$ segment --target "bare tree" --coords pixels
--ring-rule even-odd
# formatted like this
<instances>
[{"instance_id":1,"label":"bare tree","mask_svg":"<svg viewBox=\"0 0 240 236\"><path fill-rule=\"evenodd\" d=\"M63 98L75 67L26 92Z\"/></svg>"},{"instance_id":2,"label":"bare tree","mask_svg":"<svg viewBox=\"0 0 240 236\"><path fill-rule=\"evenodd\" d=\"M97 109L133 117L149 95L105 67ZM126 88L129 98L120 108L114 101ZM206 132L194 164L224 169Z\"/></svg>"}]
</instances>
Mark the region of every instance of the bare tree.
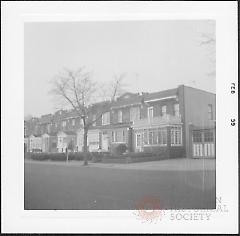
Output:
<instances>
[{"instance_id":1,"label":"bare tree","mask_svg":"<svg viewBox=\"0 0 240 236\"><path fill-rule=\"evenodd\" d=\"M67 69L65 69L63 74L56 76L52 82L52 88L51 93L65 105L70 105L76 112L82 120L83 128L83 139L84 165L88 165L88 158L87 151L88 153L87 143L88 131L92 124L101 118L104 113L108 111L111 105L119 94L121 90L122 82L124 74L115 77L110 86L111 87L105 95L105 100L103 97L101 102L99 102L99 92L103 90L101 90L101 86L92 80L92 74L85 71L84 66L75 71ZM96 115L94 119L93 118L92 113L94 110Z\"/></svg>"}]
</instances>

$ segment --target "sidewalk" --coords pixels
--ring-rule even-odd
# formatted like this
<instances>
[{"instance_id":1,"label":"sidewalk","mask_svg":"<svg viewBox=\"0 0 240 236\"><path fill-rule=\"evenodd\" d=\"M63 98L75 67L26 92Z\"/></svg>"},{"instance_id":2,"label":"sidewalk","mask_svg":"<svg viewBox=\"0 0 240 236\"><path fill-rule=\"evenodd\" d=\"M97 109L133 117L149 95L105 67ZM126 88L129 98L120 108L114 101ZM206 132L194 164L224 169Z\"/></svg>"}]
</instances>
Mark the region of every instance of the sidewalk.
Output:
<instances>
[{"instance_id":1,"label":"sidewalk","mask_svg":"<svg viewBox=\"0 0 240 236\"><path fill-rule=\"evenodd\" d=\"M26 163L40 164L55 165L64 165L70 167L81 167L88 168L92 167L99 168L110 168L123 169L146 170L151 170L158 171L156 170L167 171L184 171L207 170L215 170L216 168L216 160L214 159L189 159L183 158L185 159L173 159L157 161L146 162L134 163L125 164L111 163L95 163L89 162L89 166L83 166L83 161L69 161L68 163L64 162L42 161L25 160Z\"/></svg>"}]
</instances>

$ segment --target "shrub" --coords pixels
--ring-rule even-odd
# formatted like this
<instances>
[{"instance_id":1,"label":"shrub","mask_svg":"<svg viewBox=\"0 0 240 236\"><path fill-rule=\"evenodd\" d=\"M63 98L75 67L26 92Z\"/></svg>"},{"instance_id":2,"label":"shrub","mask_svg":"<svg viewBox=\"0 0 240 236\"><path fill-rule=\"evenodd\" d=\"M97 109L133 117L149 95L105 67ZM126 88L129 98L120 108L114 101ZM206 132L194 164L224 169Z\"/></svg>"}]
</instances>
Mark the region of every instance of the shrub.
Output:
<instances>
[{"instance_id":1,"label":"shrub","mask_svg":"<svg viewBox=\"0 0 240 236\"><path fill-rule=\"evenodd\" d=\"M31 159L36 160L42 161L43 160L48 160L49 159L49 155L46 153L31 153L30 156Z\"/></svg>"},{"instance_id":2,"label":"shrub","mask_svg":"<svg viewBox=\"0 0 240 236\"><path fill-rule=\"evenodd\" d=\"M66 153L50 153L46 155L49 155L49 159L53 161L66 161L67 158Z\"/></svg>"},{"instance_id":3,"label":"shrub","mask_svg":"<svg viewBox=\"0 0 240 236\"><path fill-rule=\"evenodd\" d=\"M114 148L113 153L116 155L121 155L126 152L127 148L126 144L120 144L118 145Z\"/></svg>"},{"instance_id":4,"label":"shrub","mask_svg":"<svg viewBox=\"0 0 240 236\"><path fill-rule=\"evenodd\" d=\"M69 155L69 160L76 160L80 161L84 160L84 153L82 152L70 152ZM88 160L90 160L90 155L88 152L87 156L88 154Z\"/></svg>"},{"instance_id":5,"label":"shrub","mask_svg":"<svg viewBox=\"0 0 240 236\"><path fill-rule=\"evenodd\" d=\"M32 149L32 152L37 153L41 153L42 151L42 149Z\"/></svg>"},{"instance_id":6,"label":"shrub","mask_svg":"<svg viewBox=\"0 0 240 236\"><path fill-rule=\"evenodd\" d=\"M129 153L128 156L133 158L137 158L148 157L156 156L156 154L155 153L145 152L138 152L134 153Z\"/></svg>"},{"instance_id":7,"label":"shrub","mask_svg":"<svg viewBox=\"0 0 240 236\"><path fill-rule=\"evenodd\" d=\"M91 152L92 160L94 162L101 162L104 157L104 156L108 156L110 154L107 152Z\"/></svg>"}]
</instances>

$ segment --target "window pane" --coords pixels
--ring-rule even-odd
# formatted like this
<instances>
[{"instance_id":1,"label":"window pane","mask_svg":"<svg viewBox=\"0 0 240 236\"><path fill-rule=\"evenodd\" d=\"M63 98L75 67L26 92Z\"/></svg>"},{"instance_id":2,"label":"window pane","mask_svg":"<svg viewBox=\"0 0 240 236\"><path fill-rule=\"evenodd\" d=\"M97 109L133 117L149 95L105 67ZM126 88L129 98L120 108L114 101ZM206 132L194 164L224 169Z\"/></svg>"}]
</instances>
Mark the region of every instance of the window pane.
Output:
<instances>
[{"instance_id":1,"label":"window pane","mask_svg":"<svg viewBox=\"0 0 240 236\"><path fill-rule=\"evenodd\" d=\"M154 130L153 133L153 144L157 144L157 137L158 135L157 130Z\"/></svg>"},{"instance_id":2,"label":"window pane","mask_svg":"<svg viewBox=\"0 0 240 236\"><path fill-rule=\"evenodd\" d=\"M141 138L139 133L137 136L137 146L141 146L140 140Z\"/></svg>"},{"instance_id":3,"label":"window pane","mask_svg":"<svg viewBox=\"0 0 240 236\"><path fill-rule=\"evenodd\" d=\"M209 104L208 107L208 116L211 121L213 118L213 111L212 104Z\"/></svg>"},{"instance_id":4,"label":"window pane","mask_svg":"<svg viewBox=\"0 0 240 236\"><path fill-rule=\"evenodd\" d=\"M176 145L181 145L182 143L181 136L182 138L182 132L181 134L182 130L181 127L172 127L171 130L171 144Z\"/></svg>"},{"instance_id":5,"label":"window pane","mask_svg":"<svg viewBox=\"0 0 240 236\"><path fill-rule=\"evenodd\" d=\"M214 140L213 136L213 132L211 131L205 131L204 134L204 142L213 142Z\"/></svg>"},{"instance_id":6,"label":"window pane","mask_svg":"<svg viewBox=\"0 0 240 236\"><path fill-rule=\"evenodd\" d=\"M179 116L180 112L179 114L179 104L174 104L174 114L175 116Z\"/></svg>"},{"instance_id":7,"label":"window pane","mask_svg":"<svg viewBox=\"0 0 240 236\"><path fill-rule=\"evenodd\" d=\"M148 134L147 130L144 130L144 144L146 144L147 146L148 142Z\"/></svg>"},{"instance_id":8,"label":"window pane","mask_svg":"<svg viewBox=\"0 0 240 236\"><path fill-rule=\"evenodd\" d=\"M151 131L149 131L149 144L153 144L153 132Z\"/></svg>"},{"instance_id":9,"label":"window pane","mask_svg":"<svg viewBox=\"0 0 240 236\"><path fill-rule=\"evenodd\" d=\"M162 116L166 114L167 107L166 106L167 105L162 106L161 112L162 110Z\"/></svg>"},{"instance_id":10,"label":"window pane","mask_svg":"<svg viewBox=\"0 0 240 236\"><path fill-rule=\"evenodd\" d=\"M202 135L201 131L193 131L193 142L202 142Z\"/></svg>"}]
</instances>

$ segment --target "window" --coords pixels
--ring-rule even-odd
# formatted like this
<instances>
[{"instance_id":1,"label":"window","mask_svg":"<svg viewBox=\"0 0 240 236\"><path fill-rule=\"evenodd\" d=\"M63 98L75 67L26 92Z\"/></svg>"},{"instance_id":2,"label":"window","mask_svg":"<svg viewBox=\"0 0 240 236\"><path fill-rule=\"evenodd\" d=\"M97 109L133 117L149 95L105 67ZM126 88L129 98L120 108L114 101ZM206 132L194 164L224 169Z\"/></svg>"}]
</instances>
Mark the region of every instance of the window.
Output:
<instances>
[{"instance_id":1,"label":"window","mask_svg":"<svg viewBox=\"0 0 240 236\"><path fill-rule=\"evenodd\" d=\"M130 121L133 121L141 119L140 118L140 108L138 107L131 107L130 110Z\"/></svg>"},{"instance_id":2,"label":"window","mask_svg":"<svg viewBox=\"0 0 240 236\"><path fill-rule=\"evenodd\" d=\"M62 127L66 127L66 120L65 120L63 121L62 122Z\"/></svg>"},{"instance_id":3,"label":"window","mask_svg":"<svg viewBox=\"0 0 240 236\"><path fill-rule=\"evenodd\" d=\"M182 143L182 131L181 127L172 127L171 130L171 145L181 145Z\"/></svg>"},{"instance_id":4,"label":"window","mask_svg":"<svg viewBox=\"0 0 240 236\"><path fill-rule=\"evenodd\" d=\"M115 131L115 142L119 142L120 141L119 136L119 132L117 131Z\"/></svg>"},{"instance_id":5,"label":"window","mask_svg":"<svg viewBox=\"0 0 240 236\"><path fill-rule=\"evenodd\" d=\"M122 132L123 142L127 141L126 140L125 131L123 130Z\"/></svg>"},{"instance_id":6,"label":"window","mask_svg":"<svg viewBox=\"0 0 240 236\"><path fill-rule=\"evenodd\" d=\"M125 135L125 131L117 130L119 131L112 131L112 142L125 142L125 137L126 139Z\"/></svg>"},{"instance_id":7,"label":"window","mask_svg":"<svg viewBox=\"0 0 240 236\"><path fill-rule=\"evenodd\" d=\"M174 104L174 115L176 116L180 116L179 108L179 104Z\"/></svg>"},{"instance_id":8,"label":"window","mask_svg":"<svg viewBox=\"0 0 240 236\"><path fill-rule=\"evenodd\" d=\"M161 110L162 116L165 116L166 114L167 108L165 104L164 106L162 106Z\"/></svg>"},{"instance_id":9,"label":"window","mask_svg":"<svg viewBox=\"0 0 240 236\"><path fill-rule=\"evenodd\" d=\"M165 128L159 128L158 131L158 144L162 145L166 145L167 143L167 129Z\"/></svg>"},{"instance_id":10,"label":"window","mask_svg":"<svg viewBox=\"0 0 240 236\"><path fill-rule=\"evenodd\" d=\"M213 142L214 140L213 135L213 131L205 131L204 134L204 142Z\"/></svg>"},{"instance_id":11,"label":"window","mask_svg":"<svg viewBox=\"0 0 240 236\"><path fill-rule=\"evenodd\" d=\"M102 125L106 125L110 124L110 112L107 112L103 114L102 117Z\"/></svg>"},{"instance_id":12,"label":"window","mask_svg":"<svg viewBox=\"0 0 240 236\"><path fill-rule=\"evenodd\" d=\"M144 144L147 145L148 143L148 132L145 128L144 133Z\"/></svg>"},{"instance_id":13,"label":"window","mask_svg":"<svg viewBox=\"0 0 240 236\"><path fill-rule=\"evenodd\" d=\"M211 120L213 120L213 109L212 104L209 104L208 107L208 118Z\"/></svg>"},{"instance_id":14,"label":"window","mask_svg":"<svg viewBox=\"0 0 240 236\"><path fill-rule=\"evenodd\" d=\"M153 129L153 144L157 144L158 142L157 138L158 140L158 133L156 128L154 131Z\"/></svg>"},{"instance_id":15,"label":"window","mask_svg":"<svg viewBox=\"0 0 240 236\"><path fill-rule=\"evenodd\" d=\"M47 127L47 132L50 133L51 129L50 131L51 125L52 124L48 124Z\"/></svg>"},{"instance_id":16,"label":"window","mask_svg":"<svg viewBox=\"0 0 240 236\"><path fill-rule=\"evenodd\" d=\"M144 145L156 145L163 146L167 144L167 131L166 127L164 128L152 129L148 130L144 130L144 137L143 135L144 141Z\"/></svg>"},{"instance_id":17,"label":"window","mask_svg":"<svg viewBox=\"0 0 240 236\"><path fill-rule=\"evenodd\" d=\"M75 119L72 119L72 126L75 126Z\"/></svg>"},{"instance_id":18,"label":"window","mask_svg":"<svg viewBox=\"0 0 240 236\"><path fill-rule=\"evenodd\" d=\"M80 125L83 126L84 126L83 119L81 117L80 121Z\"/></svg>"},{"instance_id":19,"label":"window","mask_svg":"<svg viewBox=\"0 0 240 236\"><path fill-rule=\"evenodd\" d=\"M202 142L202 132L200 131L195 131L197 130L193 131L193 142L198 143Z\"/></svg>"},{"instance_id":20,"label":"window","mask_svg":"<svg viewBox=\"0 0 240 236\"><path fill-rule=\"evenodd\" d=\"M121 123L122 123L122 111L120 109L118 112L118 122Z\"/></svg>"},{"instance_id":21,"label":"window","mask_svg":"<svg viewBox=\"0 0 240 236\"><path fill-rule=\"evenodd\" d=\"M96 115L94 113L93 117L93 121L94 121L92 125L95 126L96 126L96 120L95 122L96 118Z\"/></svg>"},{"instance_id":22,"label":"window","mask_svg":"<svg viewBox=\"0 0 240 236\"><path fill-rule=\"evenodd\" d=\"M149 119L153 118L153 107L149 107L151 108L148 108L148 117Z\"/></svg>"},{"instance_id":23,"label":"window","mask_svg":"<svg viewBox=\"0 0 240 236\"><path fill-rule=\"evenodd\" d=\"M136 143L137 143L137 147L141 146L141 135L139 134L137 134L137 138Z\"/></svg>"},{"instance_id":24,"label":"window","mask_svg":"<svg viewBox=\"0 0 240 236\"><path fill-rule=\"evenodd\" d=\"M150 145L153 144L153 132L151 131L149 131L149 137L148 142Z\"/></svg>"}]
</instances>

